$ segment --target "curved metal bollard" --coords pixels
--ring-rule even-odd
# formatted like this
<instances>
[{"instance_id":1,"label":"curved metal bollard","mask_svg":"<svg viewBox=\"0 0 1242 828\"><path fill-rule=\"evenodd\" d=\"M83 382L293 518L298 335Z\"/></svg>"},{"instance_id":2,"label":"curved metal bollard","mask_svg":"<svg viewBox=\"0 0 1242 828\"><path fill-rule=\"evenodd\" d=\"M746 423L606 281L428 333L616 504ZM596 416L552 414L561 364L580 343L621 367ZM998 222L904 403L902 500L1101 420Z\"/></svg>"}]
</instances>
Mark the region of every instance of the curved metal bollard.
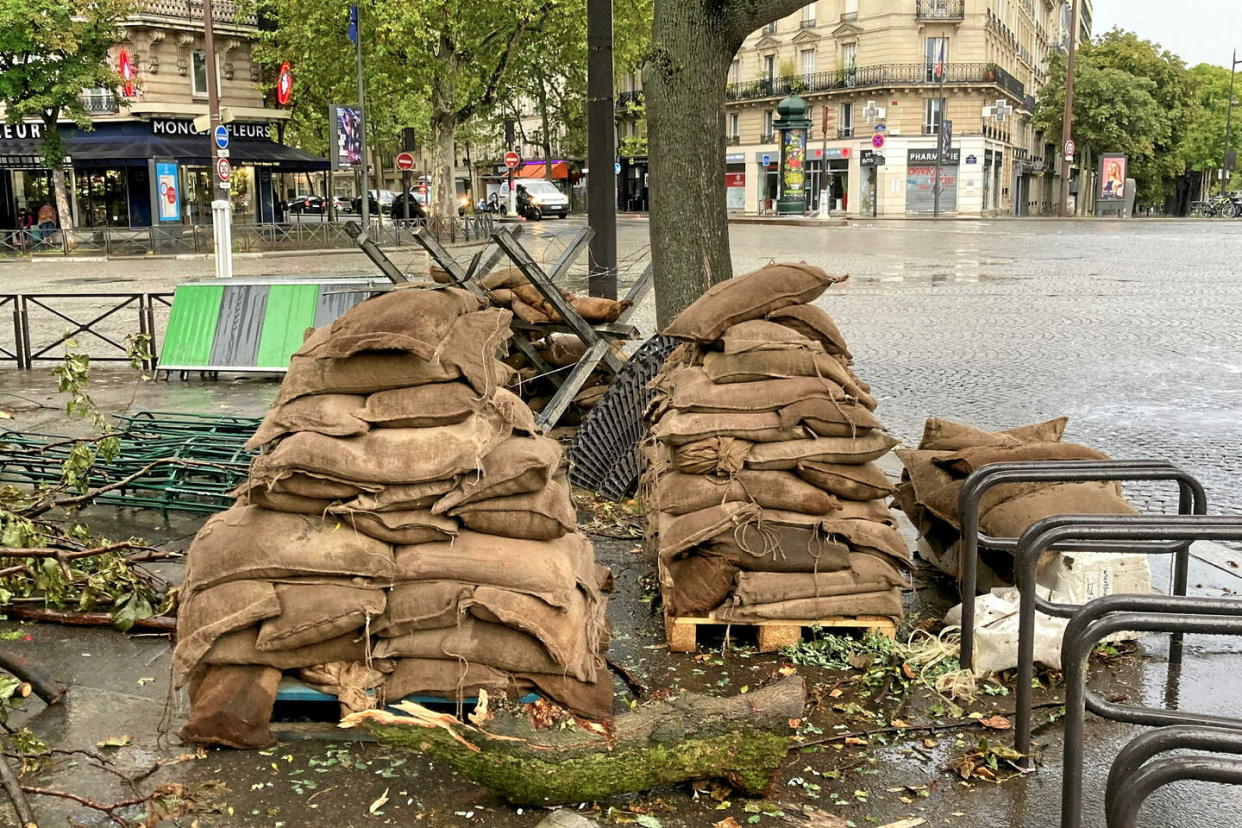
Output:
<instances>
[{"instance_id":1,"label":"curved metal bollard","mask_svg":"<svg viewBox=\"0 0 1242 828\"><path fill-rule=\"evenodd\" d=\"M1242 754L1242 731L1216 727L1189 725L1173 725L1141 733L1122 748L1111 765L1106 787L1105 808L1109 825L1120 825L1118 818L1122 806L1119 800L1132 797L1134 776L1146 763L1162 753L1173 750L1197 750L1218 753Z\"/></svg>"},{"instance_id":2,"label":"curved metal bollard","mask_svg":"<svg viewBox=\"0 0 1242 828\"><path fill-rule=\"evenodd\" d=\"M1109 635L1121 631L1158 632L1184 632L1231 635L1242 635L1242 602L1226 599L1147 596L1148 606L1159 609L1147 612L1114 611L1107 606L1091 608L1096 604L1121 599L1114 606L1134 606L1139 596L1106 596L1087 605L1091 610L1071 620L1065 634L1062 653L1066 685L1066 706L1062 776L1062 828L1079 828L1081 823L1083 756L1083 737L1086 710L1090 708L1106 718L1143 724L1200 724L1242 729L1242 720L1173 711L1154 711L1141 708L1128 708L1124 719L1112 715L1113 708L1095 711L1086 688L1087 660L1094 646ZM1166 609L1174 601L1177 608Z\"/></svg>"},{"instance_id":3,"label":"curved metal bollard","mask_svg":"<svg viewBox=\"0 0 1242 828\"><path fill-rule=\"evenodd\" d=\"M980 533L979 505L985 493L995 486L1007 483L1036 482L1085 482L1100 481L1119 482L1148 480L1177 482L1179 487L1179 514L1206 514L1206 495L1200 481L1167 461L1153 460L1092 461L1037 461L991 464L976 471L967 478L959 495L958 506L962 526L959 553L959 595L963 601L960 661L965 668L973 667L975 597L978 575L978 551L981 546L1015 552L1018 538L997 538ZM1175 558L1172 588L1173 594L1185 594L1189 552L1187 544ZM1092 552L1133 551L1129 546L1110 548L1106 545L1075 545L1062 551L1088 551ZM1164 551L1178 553L1177 545L1170 544Z\"/></svg>"}]
</instances>

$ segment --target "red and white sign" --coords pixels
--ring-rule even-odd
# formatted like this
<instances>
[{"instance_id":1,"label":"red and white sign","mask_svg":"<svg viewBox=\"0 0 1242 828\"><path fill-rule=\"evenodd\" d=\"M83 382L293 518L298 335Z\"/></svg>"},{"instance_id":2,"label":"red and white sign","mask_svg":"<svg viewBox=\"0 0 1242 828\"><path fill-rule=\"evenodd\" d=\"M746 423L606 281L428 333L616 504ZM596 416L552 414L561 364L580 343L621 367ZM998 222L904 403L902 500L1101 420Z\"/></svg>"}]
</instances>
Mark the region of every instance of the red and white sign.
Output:
<instances>
[{"instance_id":1,"label":"red and white sign","mask_svg":"<svg viewBox=\"0 0 1242 828\"><path fill-rule=\"evenodd\" d=\"M227 183L231 177L232 169L231 162L226 158L218 158L216 164L216 173L219 180Z\"/></svg>"},{"instance_id":2,"label":"red and white sign","mask_svg":"<svg viewBox=\"0 0 1242 828\"><path fill-rule=\"evenodd\" d=\"M283 62L278 75L276 90L277 102L282 105L287 105L290 100L294 81L289 62Z\"/></svg>"},{"instance_id":3,"label":"red and white sign","mask_svg":"<svg viewBox=\"0 0 1242 828\"><path fill-rule=\"evenodd\" d=\"M396 166L399 171L406 172L412 170L415 165L415 160L413 155L408 152L401 152L396 156L395 161Z\"/></svg>"},{"instance_id":4,"label":"red and white sign","mask_svg":"<svg viewBox=\"0 0 1242 828\"><path fill-rule=\"evenodd\" d=\"M744 172L725 173L725 184L726 188L740 188L745 186L745 181L746 177Z\"/></svg>"},{"instance_id":5,"label":"red and white sign","mask_svg":"<svg viewBox=\"0 0 1242 828\"><path fill-rule=\"evenodd\" d=\"M118 54L117 59L117 70L122 80L122 89L124 97L134 97L135 93L134 79L137 75L129 54L127 50L121 49Z\"/></svg>"},{"instance_id":6,"label":"red and white sign","mask_svg":"<svg viewBox=\"0 0 1242 828\"><path fill-rule=\"evenodd\" d=\"M511 151L506 153L503 160L505 165L508 169L513 170L520 166L521 162L521 157L517 152Z\"/></svg>"},{"instance_id":7,"label":"red and white sign","mask_svg":"<svg viewBox=\"0 0 1242 828\"><path fill-rule=\"evenodd\" d=\"M885 135L881 132L876 132L872 137L871 144L874 149L882 149L885 145Z\"/></svg>"},{"instance_id":8,"label":"red and white sign","mask_svg":"<svg viewBox=\"0 0 1242 828\"><path fill-rule=\"evenodd\" d=\"M1065 141L1064 150L1064 157L1066 161L1072 161L1076 150L1076 144L1071 138Z\"/></svg>"}]
</instances>

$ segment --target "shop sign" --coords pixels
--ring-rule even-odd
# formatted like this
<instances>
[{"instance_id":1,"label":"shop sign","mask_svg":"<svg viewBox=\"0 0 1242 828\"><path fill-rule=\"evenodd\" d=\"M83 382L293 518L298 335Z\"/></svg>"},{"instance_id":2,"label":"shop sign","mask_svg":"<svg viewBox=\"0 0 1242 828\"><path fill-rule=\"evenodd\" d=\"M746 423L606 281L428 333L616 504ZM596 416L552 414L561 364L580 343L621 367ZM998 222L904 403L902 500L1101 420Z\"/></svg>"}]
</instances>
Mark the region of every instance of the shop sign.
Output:
<instances>
[{"instance_id":1,"label":"shop sign","mask_svg":"<svg viewBox=\"0 0 1242 828\"><path fill-rule=\"evenodd\" d=\"M842 148L816 148L809 151L811 160L839 160L850 158L851 151L849 147Z\"/></svg>"},{"instance_id":2,"label":"shop sign","mask_svg":"<svg viewBox=\"0 0 1242 828\"><path fill-rule=\"evenodd\" d=\"M864 167L877 166L884 166L886 161L883 155L877 154L874 150L868 149L863 149L860 154L860 165Z\"/></svg>"},{"instance_id":3,"label":"shop sign","mask_svg":"<svg viewBox=\"0 0 1242 828\"><path fill-rule=\"evenodd\" d=\"M39 122L29 122L9 123L0 123L0 138L7 140L34 139L40 139L43 134L43 124Z\"/></svg>"},{"instance_id":4,"label":"shop sign","mask_svg":"<svg viewBox=\"0 0 1242 828\"><path fill-rule=\"evenodd\" d=\"M744 188L745 184L746 176L744 172L725 173L725 184L726 188Z\"/></svg>"},{"instance_id":5,"label":"shop sign","mask_svg":"<svg viewBox=\"0 0 1242 828\"><path fill-rule=\"evenodd\" d=\"M966 157L965 162L968 165L978 164L978 160L976 155L971 154Z\"/></svg>"},{"instance_id":6,"label":"shop sign","mask_svg":"<svg viewBox=\"0 0 1242 828\"><path fill-rule=\"evenodd\" d=\"M176 119L152 119L151 123L153 135L182 136L197 136L207 134L195 128L192 121ZM232 122L225 125L230 137L238 139L257 139L270 140L272 136L272 128L270 123L239 122Z\"/></svg>"},{"instance_id":7,"label":"shop sign","mask_svg":"<svg viewBox=\"0 0 1242 828\"><path fill-rule=\"evenodd\" d=\"M727 153L725 157L726 164L745 164L745 153Z\"/></svg>"},{"instance_id":8,"label":"shop sign","mask_svg":"<svg viewBox=\"0 0 1242 828\"><path fill-rule=\"evenodd\" d=\"M938 150L934 148L908 149L907 165L933 165L937 162ZM961 148L954 148L949 151L945 157L943 164L950 166L959 165L961 157Z\"/></svg>"}]
</instances>

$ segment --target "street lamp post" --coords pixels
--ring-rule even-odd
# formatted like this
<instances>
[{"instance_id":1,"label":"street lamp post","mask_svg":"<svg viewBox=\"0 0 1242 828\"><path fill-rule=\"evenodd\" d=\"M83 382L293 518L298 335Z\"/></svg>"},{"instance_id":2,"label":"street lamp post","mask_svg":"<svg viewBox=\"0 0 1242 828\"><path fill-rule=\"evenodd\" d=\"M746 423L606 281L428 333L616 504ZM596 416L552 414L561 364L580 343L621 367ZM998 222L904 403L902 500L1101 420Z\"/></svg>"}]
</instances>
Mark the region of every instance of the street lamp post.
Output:
<instances>
[{"instance_id":1,"label":"street lamp post","mask_svg":"<svg viewBox=\"0 0 1242 828\"><path fill-rule=\"evenodd\" d=\"M1063 151L1065 143L1072 139L1074 84L1074 79L1076 56L1076 44L1079 31L1080 9L1079 0L1072 0L1070 28L1067 47L1065 93L1063 107L1061 145L1058 149L1059 154ZM1062 156L1062 174L1060 190L1060 211L1063 216L1072 217L1069 206L1070 181L1073 159L1066 159ZM1084 194L1080 181L1080 202Z\"/></svg>"},{"instance_id":2,"label":"street lamp post","mask_svg":"<svg viewBox=\"0 0 1242 828\"><path fill-rule=\"evenodd\" d=\"M1234 79L1238 65L1242 64L1242 60L1238 60L1236 50L1234 50L1232 57L1229 93L1227 101L1227 110L1224 149L1224 155L1222 161L1222 166L1220 190L1221 196L1225 193L1228 183L1231 166L1230 159L1231 125L1231 118L1233 106Z\"/></svg>"},{"instance_id":3,"label":"street lamp post","mask_svg":"<svg viewBox=\"0 0 1242 828\"><path fill-rule=\"evenodd\" d=\"M777 206L777 215L805 215L807 202L806 181L806 154L807 140L811 123L807 117L808 105L803 99L795 95L789 95L776 106L779 117L775 125L780 135L780 161L781 193Z\"/></svg>"},{"instance_id":4,"label":"street lamp post","mask_svg":"<svg viewBox=\"0 0 1242 828\"><path fill-rule=\"evenodd\" d=\"M216 139L215 130L222 125L217 78L217 59L214 44L214 26L212 0L203 0L204 26L204 44L208 101L208 137L210 149L211 168L208 180L215 180L213 190L219 191L211 201L213 220L213 235L215 246L215 268L217 278L229 278L233 276L231 250L231 205L229 199L231 175L221 174L228 171L229 162Z\"/></svg>"}]
</instances>

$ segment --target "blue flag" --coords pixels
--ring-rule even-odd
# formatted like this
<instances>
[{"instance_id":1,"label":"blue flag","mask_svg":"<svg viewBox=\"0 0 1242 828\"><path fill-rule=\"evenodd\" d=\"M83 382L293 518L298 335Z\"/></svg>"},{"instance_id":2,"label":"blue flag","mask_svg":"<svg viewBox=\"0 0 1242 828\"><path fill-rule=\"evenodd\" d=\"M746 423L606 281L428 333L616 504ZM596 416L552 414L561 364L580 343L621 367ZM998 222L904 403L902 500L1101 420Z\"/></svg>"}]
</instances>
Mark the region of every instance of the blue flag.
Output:
<instances>
[{"instance_id":1,"label":"blue flag","mask_svg":"<svg viewBox=\"0 0 1242 828\"><path fill-rule=\"evenodd\" d=\"M359 30L358 32L359 16L358 5L351 5L350 9L348 29L348 37L354 44L358 44Z\"/></svg>"}]
</instances>

